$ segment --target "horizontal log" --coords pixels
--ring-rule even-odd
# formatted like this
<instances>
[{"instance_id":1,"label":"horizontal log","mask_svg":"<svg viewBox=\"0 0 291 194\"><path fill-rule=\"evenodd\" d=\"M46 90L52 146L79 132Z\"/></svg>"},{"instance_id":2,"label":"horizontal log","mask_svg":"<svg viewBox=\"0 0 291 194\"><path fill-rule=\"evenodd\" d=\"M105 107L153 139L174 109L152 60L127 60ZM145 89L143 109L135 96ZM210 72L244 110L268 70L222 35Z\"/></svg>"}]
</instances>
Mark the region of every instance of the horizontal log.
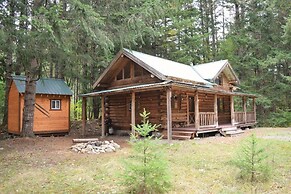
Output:
<instances>
[{"instance_id":1,"label":"horizontal log","mask_svg":"<svg viewBox=\"0 0 291 194\"><path fill-rule=\"evenodd\" d=\"M85 139L74 139L72 140L74 144L75 143L86 143L92 141L99 141L99 139L97 138L89 138Z\"/></svg>"}]
</instances>

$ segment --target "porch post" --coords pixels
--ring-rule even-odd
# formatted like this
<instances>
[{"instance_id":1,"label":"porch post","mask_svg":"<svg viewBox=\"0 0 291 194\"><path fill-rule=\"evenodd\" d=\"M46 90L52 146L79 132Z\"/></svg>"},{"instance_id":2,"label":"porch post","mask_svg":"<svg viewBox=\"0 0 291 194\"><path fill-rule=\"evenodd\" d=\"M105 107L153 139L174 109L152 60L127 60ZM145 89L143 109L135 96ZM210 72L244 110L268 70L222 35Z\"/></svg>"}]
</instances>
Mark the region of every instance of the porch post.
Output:
<instances>
[{"instance_id":1,"label":"porch post","mask_svg":"<svg viewBox=\"0 0 291 194\"><path fill-rule=\"evenodd\" d=\"M187 93L186 97L187 109L187 125L190 125L189 112L189 97Z\"/></svg>"},{"instance_id":2,"label":"porch post","mask_svg":"<svg viewBox=\"0 0 291 194\"><path fill-rule=\"evenodd\" d=\"M131 122L132 128L131 126L132 130L132 134L135 135L135 129L134 131L135 121L135 92L132 92L131 97L132 98L131 101Z\"/></svg>"},{"instance_id":3,"label":"porch post","mask_svg":"<svg viewBox=\"0 0 291 194\"><path fill-rule=\"evenodd\" d=\"M253 106L254 118L255 123L256 121L256 100L254 96L253 99Z\"/></svg>"},{"instance_id":4,"label":"porch post","mask_svg":"<svg viewBox=\"0 0 291 194\"><path fill-rule=\"evenodd\" d=\"M195 129L198 130L200 126L200 122L199 109L199 105L198 90L195 94L194 98L195 104Z\"/></svg>"},{"instance_id":5,"label":"porch post","mask_svg":"<svg viewBox=\"0 0 291 194\"><path fill-rule=\"evenodd\" d=\"M87 104L86 99L87 101L86 97L82 97L82 134L83 138L85 136L86 124L87 116L86 111L87 113L86 104Z\"/></svg>"},{"instance_id":6,"label":"porch post","mask_svg":"<svg viewBox=\"0 0 291 194\"><path fill-rule=\"evenodd\" d=\"M167 103L166 101L167 105L167 133L168 141L171 141L172 139L172 112L171 101L172 93L171 88L167 88L166 94L167 100L166 99Z\"/></svg>"},{"instance_id":7,"label":"porch post","mask_svg":"<svg viewBox=\"0 0 291 194\"><path fill-rule=\"evenodd\" d=\"M234 125L235 121L234 116L234 96L230 96L230 104L231 118L231 125Z\"/></svg>"},{"instance_id":8,"label":"porch post","mask_svg":"<svg viewBox=\"0 0 291 194\"><path fill-rule=\"evenodd\" d=\"M105 137L105 103L104 105L105 101L105 96L102 95L101 98L101 125L102 123L101 132L101 136L104 137Z\"/></svg>"},{"instance_id":9,"label":"porch post","mask_svg":"<svg viewBox=\"0 0 291 194\"><path fill-rule=\"evenodd\" d=\"M217 128L218 126L218 114L217 99L217 94L214 94L214 124Z\"/></svg>"},{"instance_id":10,"label":"porch post","mask_svg":"<svg viewBox=\"0 0 291 194\"><path fill-rule=\"evenodd\" d=\"M247 113L246 115L247 111L246 100L246 98L247 97L243 96L243 105L244 119L244 123L247 123Z\"/></svg>"}]
</instances>

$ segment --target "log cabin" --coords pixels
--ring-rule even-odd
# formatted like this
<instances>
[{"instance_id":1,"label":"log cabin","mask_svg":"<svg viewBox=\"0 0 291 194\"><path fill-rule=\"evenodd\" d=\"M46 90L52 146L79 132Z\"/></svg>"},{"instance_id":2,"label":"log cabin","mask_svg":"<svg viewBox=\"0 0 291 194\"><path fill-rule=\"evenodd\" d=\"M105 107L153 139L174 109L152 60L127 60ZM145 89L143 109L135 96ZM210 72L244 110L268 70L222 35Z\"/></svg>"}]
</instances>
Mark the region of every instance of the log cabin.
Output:
<instances>
[{"instance_id":1,"label":"log cabin","mask_svg":"<svg viewBox=\"0 0 291 194\"><path fill-rule=\"evenodd\" d=\"M101 96L102 122L102 136L106 135L106 120L110 120L114 130L125 130L135 132L131 126L140 123L141 119L139 113L146 109L150 114L150 122L160 125L159 131L163 133L169 140L174 139L189 139L201 134L213 132L221 133L223 135L232 135L243 132L240 128L245 128L250 127L256 124L256 116L255 95L246 93L238 92L238 88L240 81L228 60L223 60L197 65L187 65L139 52L126 49L122 49L93 85L94 92L79 95L83 98L83 130L85 129L86 115L86 98L97 96Z\"/></svg>"},{"instance_id":2,"label":"log cabin","mask_svg":"<svg viewBox=\"0 0 291 194\"><path fill-rule=\"evenodd\" d=\"M46 78L40 78L36 83L36 92L34 118L33 132L36 134L57 133L65 133L69 132L70 126L70 98L73 93L67 85L62 79ZM20 134L22 129L22 123L24 103L25 83L26 78L23 76L12 76L12 80L8 96L8 132L12 134Z\"/></svg>"}]
</instances>

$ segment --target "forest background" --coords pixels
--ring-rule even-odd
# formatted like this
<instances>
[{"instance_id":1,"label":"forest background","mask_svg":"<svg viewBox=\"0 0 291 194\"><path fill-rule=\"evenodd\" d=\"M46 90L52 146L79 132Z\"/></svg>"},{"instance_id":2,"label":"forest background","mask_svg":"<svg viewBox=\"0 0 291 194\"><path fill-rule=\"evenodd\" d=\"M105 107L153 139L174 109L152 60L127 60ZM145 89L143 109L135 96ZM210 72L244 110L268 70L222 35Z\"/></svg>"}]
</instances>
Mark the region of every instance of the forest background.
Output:
<instances>
[{"instance_id":1,"label":"forest background","mask_svg":"<svg viewBox=\"0 0 291 194\"><path fill-rule=\"evenodd\" d=\"M28 85L33 84L40 77L64 78L74 93L72 101L72 119L80 119L80 100L77 95L92 91L92 86L102 72L121 48L127 48L187 64L197 64L224 59L228 59L241 81L240 91L257 94L257 118L260 126L291 126L291 3L287 0L121 0L2 0L0 4L0 122L4 127L7 123L7 95L13 74L26 76ZM89 118L98 118L100 101L97 97L88 103Z\"/></svg>"}]
</instances>

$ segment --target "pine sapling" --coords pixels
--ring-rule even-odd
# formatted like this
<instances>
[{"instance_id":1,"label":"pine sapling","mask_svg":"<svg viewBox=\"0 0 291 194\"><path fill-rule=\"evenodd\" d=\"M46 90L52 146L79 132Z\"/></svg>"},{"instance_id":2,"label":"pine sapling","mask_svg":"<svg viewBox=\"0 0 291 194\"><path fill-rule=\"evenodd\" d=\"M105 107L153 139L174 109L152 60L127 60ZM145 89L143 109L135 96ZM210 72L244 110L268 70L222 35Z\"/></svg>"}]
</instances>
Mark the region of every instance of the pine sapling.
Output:
<instances>
[{"instance_id":1,"label":"pine sapling","mask_svg":"<svg viewBox=\"0 0 291 194\"><path fill-rule=\"evenodd\" d=\"M122 175L122 184L126 186L127 192L132 193L165 193L169 190L170 186L170 181L167 162L164 158L162 152L163 144L156 142L159 140L150 135L150 132L157 130L158 125L154 124L153 126L148 120L150 113L148 113L144 110L140 115L142 118L142 124L135 126L134 127L136 134L131 136L132 153L131 156L124 161L124 167L125 169Z\"/></svg>"},{"instance_id":2,"label":"pine sapling","mask_svg":"<svg viewBox=\"0 0 291 194\"><path fill-rule=\"evenodd\" d=\"M271 168L267 160L268 158L267 152L265 148L261 145L258 138L253 134L244 142L237 156L237 158L232 161L233 164L240 169L239 177L243 180L252 182L253 183L259 181L265 181L269 179L270 172Z\"/></svg>"}]
</instances>

